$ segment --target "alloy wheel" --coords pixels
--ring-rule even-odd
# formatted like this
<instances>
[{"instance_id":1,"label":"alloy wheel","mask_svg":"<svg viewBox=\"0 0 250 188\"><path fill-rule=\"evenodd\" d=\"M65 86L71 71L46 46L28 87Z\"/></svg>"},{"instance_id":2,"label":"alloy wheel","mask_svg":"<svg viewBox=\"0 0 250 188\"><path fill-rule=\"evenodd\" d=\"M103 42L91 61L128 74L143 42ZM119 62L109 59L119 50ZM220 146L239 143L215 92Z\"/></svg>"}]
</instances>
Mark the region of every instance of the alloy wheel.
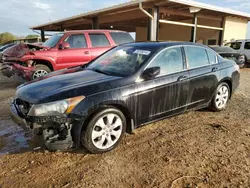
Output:
<instances>
[{"instance_id":1,"label":"alloy wheel","mask_svg":"<svg viewBox=\"0 0 250 188\"><path fill-rule=\"evenodd\" d=\"M45 75L49 73L45 70L36 70L33 75L33 79L36 79L37 78Z\"/></svg>"},{"instance_id":2,"label":"alloy wheel","mask_svg":"<svg viewBox=\"0 0 250 188\"><path fill-rule=\"evenodd\" d=\"M119 139L122 133L122 121L120 117L115 114L111 113L109 113L99 118L96 122L93 128L92 133L92 141L95 147L96 147L99 149L106 149L112 147Z\"/></svg>"},{"instance_id":3,"label":"alloy wheel","mask_svg":"<svg viewBox=\"0 0 250 188\"><path fill-rule=\"evenodd\" d=\"M229 90L227 86L223 85L218 89L217 95L216 93L215 103L217 108L220 109L225 108L226 105L228 101L229 97Z\"/></svg>"}]
</instances>

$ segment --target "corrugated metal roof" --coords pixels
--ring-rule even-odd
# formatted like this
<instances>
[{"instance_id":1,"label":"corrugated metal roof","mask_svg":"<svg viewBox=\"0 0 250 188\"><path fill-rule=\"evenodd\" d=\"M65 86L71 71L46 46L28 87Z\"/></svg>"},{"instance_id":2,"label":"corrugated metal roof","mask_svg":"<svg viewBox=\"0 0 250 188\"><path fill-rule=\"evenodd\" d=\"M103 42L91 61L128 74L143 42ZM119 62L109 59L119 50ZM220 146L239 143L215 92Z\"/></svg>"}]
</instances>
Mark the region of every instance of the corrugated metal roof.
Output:
<instances>
[{"instance_id":1,"label":"corrugated metal roof","mask_svg":"<svg viewBox=\"0 0 250 188\"><path fill-rule=\"evenodd\" d=\"M93 16L93 15L108 11L109 11L113 9L121 8L129 6L131 6L141 3L139 2L144 2L151 1L153 0L129 0L129 1L111 6L100 9L99 9L92 11L88 11L90 12L83 13L73 16L58 20L54 21L39 25L31 27L30 29L41 27L42 27L58 23L75 19L88 16Z\"/></svg>"},{"instance_id":2,"label":"corrugated metal roof","mask_svg":"<svg viewBox=\"0 0 250 188\"><path fill-rule=\"evenodd\" d=\"M126 7L132 6L140 3L153 1L155 0L130 0L130 1L123 3L115 5L100 9L84 13L80 14L70 17L54 21L39 25L33 26L29 29L35 29L40 28L51 25L56 24L62 23L63 22L68 21L79 18L89 17L94 16L101 13L108 11ZM195 1L191 0L166 0L164 1L169 2L191 6L209 10L223 13L231 15L244 17L250 20L250 14L234 10L226 8L224 8L208 4Z\"/></svg>"},{"instance_id":3,"label":"corrugated metal roof","mask_svg":"<svg viewBox=\"0 0 250 188\"><path fill-rule=\"evenodd\" d=\"M234 9L224 8L208 4L195 1L189 0L169 0L167 1L181 4L204 9L215 11L228 14L235 15L248 18L249 20L250 18L250 14L239 11L233 10Z\"/></svg>"}]
</instances>

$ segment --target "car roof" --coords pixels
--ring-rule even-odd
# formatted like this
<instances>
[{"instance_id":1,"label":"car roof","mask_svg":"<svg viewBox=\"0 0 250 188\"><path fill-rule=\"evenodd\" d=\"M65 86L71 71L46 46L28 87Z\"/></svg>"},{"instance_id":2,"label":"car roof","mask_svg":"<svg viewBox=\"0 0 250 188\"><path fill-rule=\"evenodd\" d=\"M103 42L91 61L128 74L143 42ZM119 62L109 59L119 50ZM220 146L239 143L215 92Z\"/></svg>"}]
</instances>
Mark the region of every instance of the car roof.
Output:
<instances>
[{"instance_id":1,"label":"car roof","mask_svg":"<svg viewBox=\"0 0 250 188\"><path fill-rule=\"evenodd\" d=\"M163 48L174 46L183 46L187 45L190 46L194 46L208 48L207 46L201 44L189 42L134 42L130 43L127 43L122 45L132 46L131 45L143 48L155 48L153 49L160 48L158 49Z\"/></svg>"},{"instance_id":2,"label":"car roof","mask_svg":"<svg viewBox=\"0 0 250 188\"><path fill-rule=\"evenodd\" d=\"M229 43L242 42L246 41L250 41L250 39L238 39L238 40L227 42Z\"/></svg>"},{"instance_id":3,"label":"car roof","mask_svg":"<svg viewBox=\"0 0 250 188\"><path fill-rule=\"evenodd\" d=\"M77 33L92 32L120 32L127 33L127 32L119 30L106 30L98 29L96 30L74 30L62 32L60 33Z\"/></svg>"}]
</instances>

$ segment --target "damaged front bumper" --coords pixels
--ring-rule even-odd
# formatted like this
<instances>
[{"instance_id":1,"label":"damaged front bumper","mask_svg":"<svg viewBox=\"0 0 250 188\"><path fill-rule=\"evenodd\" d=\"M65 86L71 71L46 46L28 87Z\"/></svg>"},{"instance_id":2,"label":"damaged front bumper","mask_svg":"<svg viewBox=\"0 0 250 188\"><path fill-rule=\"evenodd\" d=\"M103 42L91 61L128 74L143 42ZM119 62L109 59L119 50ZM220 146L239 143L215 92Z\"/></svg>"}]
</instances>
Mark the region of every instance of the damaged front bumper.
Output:
<instances>
[{"instance_id":1,"label":"damaged front bumper","mask_svg":"<svg viewBox=\"0 0 250 188\"><path fill-rule=\"evenodd\" d=\"M10 106L10 115L13 121L18 125L25 130L31 129L30 128L27 123L25 119L21 117L21 115L19 111L14 103L13 102Z\"/></svg>"},{"instance_id":2,"label":"damaged front bumper","mask_svg":"<svg viewBox=\"0 0 250 188\"><path fill-rule=\"evenodd\" d=\"M53 151L61 150L62 151L69 150L74 148L79 147L79 137L77 134L80 132L77 129L79 122L74 119L70 118L60 117L25 117L15 101L10 105L10 114L13 121L22 128L26 130L36 129L37 128L42 129L43 138L44 140L44 144L48 150ZM73 124L75 128L73 131ZM74 137L73 139L73 135L75 135Z\"/></svg>"},{"instance_id":3,"label":"damaged front bumper","mask_svg":"<svg viewBox=\"0 0 250 188\"><path fill-rule=\"evenodd\" d=\"M32 76L35 71L35 67L34 66L28 67L22 65L15 62L16 63L10 62L3 62L1 67L1 71L3 75L7 77L11 77L15 75L22 78L22 79L26 81L30 81L32 80Z\"/></svg>"}]
</instances>

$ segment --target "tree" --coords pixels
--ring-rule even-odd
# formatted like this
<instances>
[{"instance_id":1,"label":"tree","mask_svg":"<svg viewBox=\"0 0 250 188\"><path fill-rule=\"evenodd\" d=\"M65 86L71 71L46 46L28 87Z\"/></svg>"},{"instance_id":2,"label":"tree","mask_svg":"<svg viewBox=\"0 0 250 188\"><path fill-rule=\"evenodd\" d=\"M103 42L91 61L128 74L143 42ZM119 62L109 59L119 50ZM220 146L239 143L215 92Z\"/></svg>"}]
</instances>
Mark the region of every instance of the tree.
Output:
<instances>
[{"instance_id":1,"label":"tree","mask_svg":"<svg viewBox=\"0 0 250 188\"><path fill-rule=\"evenodd\" d=\"M3 32L5 33L0 33L0 44L2 44L16 39L16 36L8 32Z\"/></svg>"},{"instance_id":2,"label":"tree","mask_svg":"<svg viewBox=\"0 0 250 188\"><path fill-rule=\"evenodd\" d=\"M29 34L31 35L28 35L24 38L28 39L33 38L38 38L40 36L35 34Z\"/></svg>"}]
</instances>

